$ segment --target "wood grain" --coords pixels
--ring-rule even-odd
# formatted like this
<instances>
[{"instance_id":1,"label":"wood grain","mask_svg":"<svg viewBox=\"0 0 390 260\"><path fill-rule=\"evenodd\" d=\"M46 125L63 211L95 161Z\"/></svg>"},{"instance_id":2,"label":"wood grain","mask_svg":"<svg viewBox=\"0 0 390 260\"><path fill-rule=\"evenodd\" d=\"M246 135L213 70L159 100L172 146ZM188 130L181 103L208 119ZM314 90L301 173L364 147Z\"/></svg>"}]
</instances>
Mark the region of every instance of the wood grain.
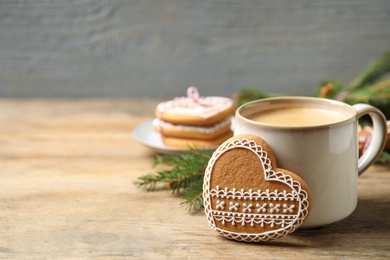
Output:
<instances>
[{"instance_id":1,"label":"wood grain","mask_svg":"<svg viewBox=\"0 0 390 260\"><path fill-rule=\"evenodd\" d=\"M192 85L198 86L205 95L228 95L248 86L257 86L268 92L281 93L288 95L313 95L322 81L335 79L348 83L355 77L373 60L389 49L390 35L390 2L386 0L356 1L352 0L337 1L303 0L262 1L244 0L201 1L181 0L153 1L123 0L102 1L90 0L57 1L43 0L37 1L20 0L16 1L0 1L0 97L169 97L184 94L185 88Z\"/></svg>"},{"instance_id":2,"label":"wood grain","mask_svg":"<svg viewBox=\"0 0 390 260\"><path fill-rule=\"evenodd\" d=\"M388 168L374 166L359 178L359 204L354 213L346 219L318 230L300 230L278 241L266 243L250 244L226 240L210 229L203 213L190 214L180 204L182 200L163 190L151 192L136 188L133 183L139 176L155 171L151 166L152 152L134 140L131 135L132 128L151 117L158 100L0 100L0 259L9 259L195 259L277 259L281 258L296 259L313 259L364 258L377 259L390 257L390 172Z\"/></svg>"}]
</instances>

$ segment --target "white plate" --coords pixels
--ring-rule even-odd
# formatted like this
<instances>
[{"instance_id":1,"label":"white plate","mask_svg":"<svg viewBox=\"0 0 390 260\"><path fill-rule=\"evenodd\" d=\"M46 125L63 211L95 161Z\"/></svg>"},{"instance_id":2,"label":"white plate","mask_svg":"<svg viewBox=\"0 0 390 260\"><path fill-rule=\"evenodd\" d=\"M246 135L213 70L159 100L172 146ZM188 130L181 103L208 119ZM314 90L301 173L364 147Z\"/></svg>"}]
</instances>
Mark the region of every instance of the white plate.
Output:
<instances>
[{"instance_id":1,"label":"white plate","mask_svg":"<svg viewBox=\"0 0 390 260\"><path fill-rule=\"evenodd\" d=\"M150 148L156 152L161 153L178 153L188 151L191 149L189 148L180 148L170 147L163 144L160 134L154 131L153 126L152 124L153 120L149 120L145 122L140 124L135 128L134 129L132 133L135 140L141 143ZM217 148L219 146L213 146L209 147L203 149L205 150L213 150Z\"/></svg>"}]
</instances>

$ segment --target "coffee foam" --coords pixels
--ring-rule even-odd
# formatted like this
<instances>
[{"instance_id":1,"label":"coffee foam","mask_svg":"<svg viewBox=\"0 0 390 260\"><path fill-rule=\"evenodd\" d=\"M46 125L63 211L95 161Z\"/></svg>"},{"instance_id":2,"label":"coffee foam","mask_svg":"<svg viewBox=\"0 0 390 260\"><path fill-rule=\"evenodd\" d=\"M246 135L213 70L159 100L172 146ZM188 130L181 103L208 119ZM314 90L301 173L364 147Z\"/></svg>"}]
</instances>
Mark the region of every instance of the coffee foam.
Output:
<instances>
[{"instance_id":1,"label":"coffee foam","mask_svg":"<svg viewBox=\"0 0 390 260\"><path fill-rule=\"evenodd\" d=\"M263 110L253 114L249 118L250 120L262 123L271 125L284 126L316 126L334 124L345 120L349 117L345 113L341 113L338 111L316 107L294 106L291 106L283 108L278 108Z\"/></svg>"}]
</instances>

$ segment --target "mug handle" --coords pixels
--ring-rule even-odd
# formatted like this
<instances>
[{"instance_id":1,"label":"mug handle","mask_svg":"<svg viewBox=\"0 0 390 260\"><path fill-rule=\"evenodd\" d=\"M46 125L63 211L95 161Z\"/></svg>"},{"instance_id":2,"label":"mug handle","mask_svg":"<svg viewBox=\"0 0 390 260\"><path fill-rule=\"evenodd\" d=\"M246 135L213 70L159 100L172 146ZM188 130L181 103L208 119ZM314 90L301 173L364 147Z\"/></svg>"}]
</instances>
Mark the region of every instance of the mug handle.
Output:
<instances>
[{"instance_id":1,"label":"mug handle","mask_svg":"<svg viewBox=\"0 0 390 260\"><path fill-rule=\"evenodd\" d=\"M364 104L356 104L352 106L357 112L357 119L364 115L368 114L371 118L373 125L373 130L372 139L368 147L361 157L358 160L358 175L361 175L375 160L382 151L385 145L387 136L387 130L386 119L382 112L378 109L370 105Z\"/></svg>"}]
</instances>

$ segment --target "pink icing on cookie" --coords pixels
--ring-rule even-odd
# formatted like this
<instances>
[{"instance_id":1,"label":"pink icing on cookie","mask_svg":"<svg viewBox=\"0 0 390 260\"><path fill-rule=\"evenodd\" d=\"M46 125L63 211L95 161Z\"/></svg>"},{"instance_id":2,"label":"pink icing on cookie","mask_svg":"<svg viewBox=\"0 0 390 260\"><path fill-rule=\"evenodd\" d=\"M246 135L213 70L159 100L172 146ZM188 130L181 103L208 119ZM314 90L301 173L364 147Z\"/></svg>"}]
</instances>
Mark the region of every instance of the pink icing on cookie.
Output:
<instances>
[{"instance_id":1,"label":"pink icing on cookie","mask_svg":"<svg viewBox=\"0 0 390 260\"><path fill-rule=\"evenodd\" d=\"M187 89L187 94L188 98L192 99L194 102L198 102L199 98L199 93L196 87L192 86Z\"/></svg>"},{"instance_id":2,"label":"pink icing on cookie","mask_svg":"<svg viewBox=\"0 0 390 260\"><path fill-rule=\"evenodd\" d=\"M373 128L369 126L366 126L362 129L365 131L369 133L370 134L366 136L362 136L358 138L359 143L363 143L364 145L362 152L364 153L366 151L370 144L372 140ZM388 120L387 123L387 134L390 134L390 120Z\"/></svg>"},{"instance_id":3,"label":"pink icing on cookie","mask_svg":"<svg viewBox=\"0 0 390 260\"><path fill-rule=\"evenodd\" d=\"M164 102L159 104L157 108L159 112L159 114L168 111L172 113L182 114L187 115L196 115L201 117L206 118L213 116L227 109L233 105L233 101L231 99L222 97L200 97L197 88L192 86L188 88L187 93L187 97L177 97L170 101Z\"/></svg>"}]
</instances>

